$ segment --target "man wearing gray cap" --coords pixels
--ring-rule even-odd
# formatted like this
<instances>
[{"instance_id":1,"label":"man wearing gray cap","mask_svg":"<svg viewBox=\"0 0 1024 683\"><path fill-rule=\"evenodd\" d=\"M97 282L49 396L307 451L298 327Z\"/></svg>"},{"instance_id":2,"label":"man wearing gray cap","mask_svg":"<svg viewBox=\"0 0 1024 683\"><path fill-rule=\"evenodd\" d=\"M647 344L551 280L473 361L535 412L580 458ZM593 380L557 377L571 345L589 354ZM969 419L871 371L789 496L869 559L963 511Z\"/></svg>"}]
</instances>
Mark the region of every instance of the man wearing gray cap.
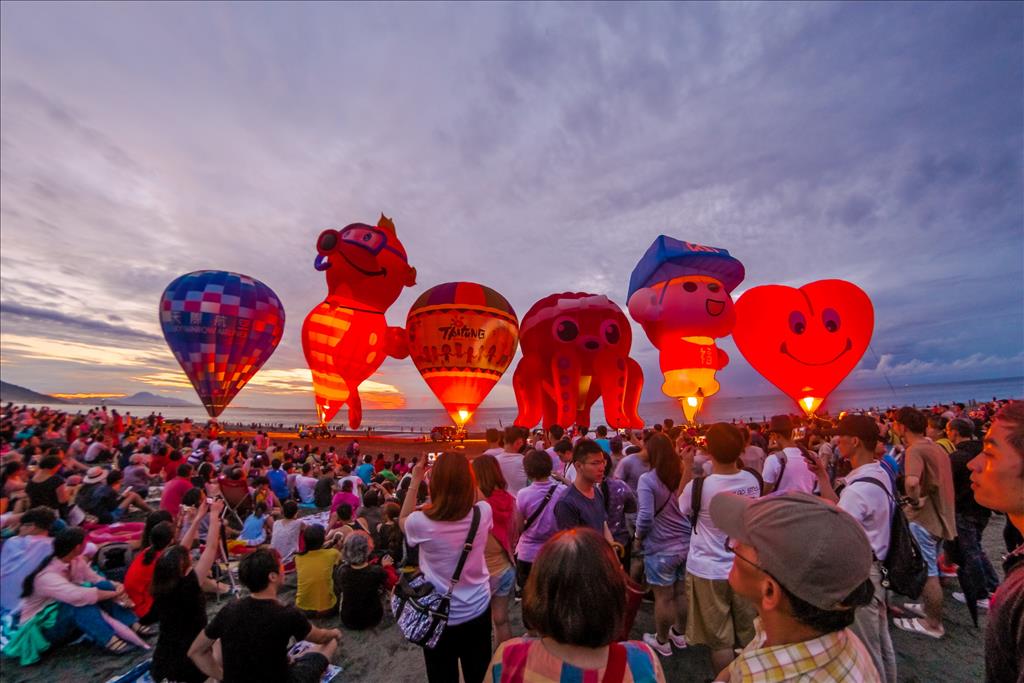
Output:
<instances>
[{"instance_id":1,"label":"man wearing gray cap","mask_svg":"<svg viewBox=\"0 0 1024 683\"><path fill-rule=\"evenodd\" d=\"M883 680L889 683L897 683L897 663L887 619L888 609L886 591L882 584L882 564L886 559L889 551L894 500L894 485L887 471L875 458L875 451L879 436L878 424L869 415L844 415L836 429L840 456L852 464L853 469L845 478L845 485L839 494L835 493L823 466L815 467L822 498L835 502L858 522L868 537L874 556L871 572L871 579L875 590L871 603L857 610L855 622L852 628L868 650Z\"/></svg>"},{"instance_id":2,"label":"man wearing gray cap","mask_svg":"<svg viewBox=\"0 0 1024 683\"><path fill-rule=\"evenodd\" d=\"M872 547L863 529L847 512L810 494L794 493L754 500L723 492L711 501L710 512L714 524L729 535L726 544L735 557L728 581L735 592L752 603L759 614L756 636L715 680L747 683L819 680L876 683L881 680L871 657L851 628L857 608L869 603L875 590L869 578L872 562Z\"/></svg>"}]
</instances>

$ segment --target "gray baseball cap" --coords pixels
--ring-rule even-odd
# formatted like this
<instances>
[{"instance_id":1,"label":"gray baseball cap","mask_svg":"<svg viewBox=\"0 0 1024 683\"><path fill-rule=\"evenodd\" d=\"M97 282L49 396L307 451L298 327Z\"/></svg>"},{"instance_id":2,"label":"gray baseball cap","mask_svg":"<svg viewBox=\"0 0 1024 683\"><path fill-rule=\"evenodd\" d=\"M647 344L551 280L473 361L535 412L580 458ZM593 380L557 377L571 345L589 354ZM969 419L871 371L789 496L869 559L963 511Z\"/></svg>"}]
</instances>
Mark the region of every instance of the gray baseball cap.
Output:
<instances>
[{"instance_id":1,"label":"gray baseball cap","mask_svg":"<svg viewBox=\"0 0 1024 683\"><path fill-rule=\"evenodd\" d=\"M810 494L797 493L753 499L724 492L715 496L710 503L710 512L713 523L731 538L756 549L758 554L758 565L797 597L822 610L842 610L841 602L869 577L873 559L872 550L866 534L858 522L842 509Z\"/></svg>"}]
</instances>

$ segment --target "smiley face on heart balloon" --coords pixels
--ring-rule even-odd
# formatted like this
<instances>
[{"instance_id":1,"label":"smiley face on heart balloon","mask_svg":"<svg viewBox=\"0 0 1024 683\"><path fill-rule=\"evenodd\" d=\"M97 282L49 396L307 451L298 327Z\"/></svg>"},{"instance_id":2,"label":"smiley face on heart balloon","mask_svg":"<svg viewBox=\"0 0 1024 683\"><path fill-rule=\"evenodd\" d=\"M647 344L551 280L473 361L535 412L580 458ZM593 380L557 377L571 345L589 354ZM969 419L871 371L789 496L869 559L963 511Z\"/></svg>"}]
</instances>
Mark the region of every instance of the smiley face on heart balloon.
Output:
<instances>
[{"instance_id":1,"label":"smiley face on heart balloon","mask_svg":"<svg viewBox=\"0 0 1024 683\"><path fill-rule=\"evenodd\" d=\"M808 415L812 414L858 363L869 345L874 323L873 307L867 294L857 286L843 280L821 280L796 288L779 285L758 286L745 292L735 304L737 321L732 334L741 353L761 375L797 402Z\"/></svg>"}]
</instances>

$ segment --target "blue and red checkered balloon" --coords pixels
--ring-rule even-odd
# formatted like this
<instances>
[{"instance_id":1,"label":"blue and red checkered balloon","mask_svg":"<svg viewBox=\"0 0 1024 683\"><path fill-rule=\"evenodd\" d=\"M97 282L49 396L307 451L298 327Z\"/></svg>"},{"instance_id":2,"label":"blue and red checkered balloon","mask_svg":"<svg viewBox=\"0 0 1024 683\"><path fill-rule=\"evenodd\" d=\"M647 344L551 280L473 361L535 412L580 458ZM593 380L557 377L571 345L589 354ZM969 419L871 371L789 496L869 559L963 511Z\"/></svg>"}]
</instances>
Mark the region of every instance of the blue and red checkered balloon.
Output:
<instances>
[{"instance_id":1,"label":"blue and red checkered balloon","mask_svg":"<svg viewBox=\"0 0 1024 683\"><path fill-rule=\"evenodd\" d=\"M161 326L167 343L191 382L210 416L216 418L270 357L281 339L285 322L285 311L276 294L263 283L249 276L229 272L208 270L189 273L176 278L163 292L159 309Z\"/></svg>"}]
</instances>

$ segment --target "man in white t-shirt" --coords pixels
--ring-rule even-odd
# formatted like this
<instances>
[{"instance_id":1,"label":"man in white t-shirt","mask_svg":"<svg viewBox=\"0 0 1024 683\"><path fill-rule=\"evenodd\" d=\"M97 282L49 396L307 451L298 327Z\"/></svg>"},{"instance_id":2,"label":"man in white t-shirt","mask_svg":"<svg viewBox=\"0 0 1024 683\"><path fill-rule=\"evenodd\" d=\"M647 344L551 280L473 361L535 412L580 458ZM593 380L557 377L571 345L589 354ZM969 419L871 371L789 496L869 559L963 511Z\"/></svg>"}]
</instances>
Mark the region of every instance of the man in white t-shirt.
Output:
<instances>
[{"instance_id":1,"label":"man in white t-shirt","mask_svg":"<svg viewBox=\"0 0 1024 683\"><path fill-rule=\"evenodd\" d=\"M311 464L307 462L302 465L302 473L295 478L295 489L300 501L304 504L310 504L314 502L314 495L315 489L318 479L311 475Z\"/></svg>"},{"instance_id":2,"label":"man in white t-shirt","mask_svg":"<svg viewBox=\"0 0 1024 683\"><path fill-rule=\"evenodd\" d=\"M570 440L563 438L554 445L548 452L554 454L552 458L552 476L555 480L567 485L571 485L575 481L576 475L576 471L573 462L573 446Z\"/></svg>"},{"instance_id":3,"label":"man in white t-shirt","mask_svg":"<svg viewBox=\"0 0 1024 683\"><path fill-rule=\"evenodd\" d=\"M495 428L488 428L485 433L485 437L488 447L482 454L496 456L504 452L504 449L501 444L501 432Z\"/></svg>"},{"instance_id":4,"label":"man in white t-shirt","mask_svg":"<svg viewBox=\"0 0 1024 683\"><path fill-rule=\"evenodd\" d=\"M751 498L760 497L760 484L755 476L739 468L739 459L744 447L744 439L738 428L726 423L715 423L706 432L707 451L711 455L712 473L703 479L688 482L679 498L680 511L688 520L694 516L695 485L700 487L699 506L692 532L686 566L686 588L689 604L686 633L688 644L704 644L710 648L713 671L721 671L733 660L735 649L744 647L754 636L754 607L734 593L727 581L734 557L726 548L727 536L713 524L709 510L711 500L720 493L727 492ZM692 467L692 449L684 452L684 467Z\"/></svg>"},{"instance_id":5,"label":"man in white t-shirt","mask_svg":"<svg viewBox=\"0 0 1024 683\"><path fill-rule=\"evenodd\" d=\"M547 429L544 443L549 444L545 450L552 459L552 474L559 474L562 469L561 460L555 448L558 443L563 440L565 431L560 425L554 424Z\"/></svg>"},{"instance_id":6,"label":"man in white t-shirt","mask_svg":"<svg viewBox=\"0 0 1024 683\"><path fill-rule=\"evenodd\" d=\"M223 437L219 437L215 440L211 441L209 448L209 451L214 463L218 464L222 461L226 448L223 442Z\"/></svg>"},{"instance_id":7,"label":"man in white t-shirt","mask_svg":"<svg viewBox=\"0 0 1024 683\"><path fill-rule=\"evenodd\" d=\"M766 493L775 493L800 492L813 493L817 478L809 467L802 450L796 444L792 437L793 423L788 415L779 415L771 418L769 430L770 444L780 449L767 456L762 473Z\"/></svg>"},{"instance_id":8,"label":"man in white t-shirt","mask_svg":"<svg viewBox=\"0 0 1024 683\"><path fill-rule=\"evenodd\" d=\"M508 492L514 496L523 488L527 486L528 482L523 462L523 455L521 451L525 443L527 433L525 429L513 425L505 428L504 438L505 450L496 456L499 466L506 481Z\"/></svg>"},{"instance_id":9,"label":"man in white t-shirt","mask_svg":"<svg viewBox=\"0 0 1024 683\"><path fill-rule=\"evenodd\" d=\"M825 465L826 460L822 459L816 471L822 498L835 502L861 525L869 540L874 556L870 577L875 588L875 594L871 604L857 609L853 630L862 641L872 658L882 681L895 683L897 679L896 658L888 626L886 592L881 583L881 562L886 559L889 548L893 504L892 500L893 484L888 472L875 458L875 448L879 437L877 423L867 415L847 415L840 421L837 429L839 450L843 458L850 460L854 468L845 479L845 485L837 496L828 478ZM864 479L873 479L882 485L875 484Z\"/></svg>"}]
</instances>

